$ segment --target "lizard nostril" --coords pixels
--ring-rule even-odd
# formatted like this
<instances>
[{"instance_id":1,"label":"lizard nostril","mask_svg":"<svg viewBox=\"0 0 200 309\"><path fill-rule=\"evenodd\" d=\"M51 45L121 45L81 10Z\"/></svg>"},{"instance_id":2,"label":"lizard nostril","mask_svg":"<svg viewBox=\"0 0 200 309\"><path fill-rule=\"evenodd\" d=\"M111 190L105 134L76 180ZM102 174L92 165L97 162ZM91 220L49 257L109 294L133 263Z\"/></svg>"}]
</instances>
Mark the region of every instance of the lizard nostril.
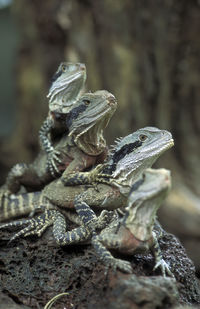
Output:
<instances>
[{"instance_id":1,"label":"lizard nostril","mask_svg":"<svg viewBox=\"0 0 200 309\"><path fill-rule=\"evenodd\" d=\"M117 102L116 101L115 97L112 96L108 98L108 105L113 105Z\"/></svg>"},{"instance_id":2,"label":"lizard nostril","mask_svg":"<svg viewBox=\"0 0 200 309\"><path fill-rule=\"evenodd\" d=\"M86 69L84 64L80 64L80 69L84 71Z\"/></svg>"}]
</instances>

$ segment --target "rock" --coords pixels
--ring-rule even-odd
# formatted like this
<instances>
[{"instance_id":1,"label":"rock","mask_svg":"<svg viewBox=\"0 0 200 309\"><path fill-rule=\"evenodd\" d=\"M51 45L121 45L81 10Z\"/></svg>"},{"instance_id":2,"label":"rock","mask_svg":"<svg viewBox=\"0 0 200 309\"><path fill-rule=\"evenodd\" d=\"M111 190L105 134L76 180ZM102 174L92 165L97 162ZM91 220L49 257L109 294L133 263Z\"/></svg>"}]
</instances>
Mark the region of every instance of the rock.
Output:
<instances>
[{"instance_id":1,"label":"rock","mask_svg":"<svg viewBox=\"0 0 200 309\"><path fill-rule=\"evenodd\" d=\"M195 275L195 269L194 265L187 255L183 247L174 235L168 234L163 230L159 243L165 260L169 265L177 281L169 277L161 277L161 270L152 271L155 264L152 254L129 256L116 256L130 261L133 269L133 274L129 275L123 273L119 271L115 273L110 269L107 275L105 273L105 266L99 261L98 257L90 245L59 247L54 242L51 230L50 228L41 238L32 238L20 239L8 245L7 241L11 236L11 232L0 232L0 272L1 276L0 287L0 291L7 291L10 297L17 300L17 302L28 306L31 308L44 307L47 302L56 295L67 291L70 294L56 301L56 308L63 308L90 309L96 308L113 309L133 309L141 308L145 309L162 308L171 308L177 305L194 305L198 306L200 303L200 292L198 280ZM155 233L159 233L159 228L157 228Z\"/></svg>"},{"instance_id":2,"label":"rock","mask_svg":"<svg viewBox=\"0 0 200 309\"><path fill-rule=\"evenodd\" d=\"M0 293L0 309L29 309L31 308L23 305L20 305L16 304L13 300L6 295L7 294Z\"/></svg>"},{"instance_id":3,"label":"rock","mask_svg":"<svg viewBox=\"0 0 200 309\"><path fill-rule=\"evenodd\" d=\"M125 276L119 275L121 276L111 276L109 284L109 295L104 305L96 306L98 309L102 308L117 309L128 309L132 308L136 309L143 308L141 309L169 308L178 303L179 295L176 286L175 280L170 278L156 277L139 277L132 275Z\"/></svg>"}]
</instances>

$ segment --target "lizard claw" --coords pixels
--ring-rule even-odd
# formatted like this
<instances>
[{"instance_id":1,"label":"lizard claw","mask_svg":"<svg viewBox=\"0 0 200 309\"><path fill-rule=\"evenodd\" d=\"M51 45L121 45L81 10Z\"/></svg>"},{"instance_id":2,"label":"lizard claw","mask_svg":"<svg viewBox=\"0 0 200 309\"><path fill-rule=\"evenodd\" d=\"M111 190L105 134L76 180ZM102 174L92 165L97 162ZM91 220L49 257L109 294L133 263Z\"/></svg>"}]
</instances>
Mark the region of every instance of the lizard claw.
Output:
<instances>
[{"instance_id":1,"label":"lizard claw","mask_svg":"<svg viewBox=\"0 0 200 309\"><path fill-rule=\"evenodd\" d=\"M47 164L47 168L50 172L53 177L56 178L57 178L57 176L61 174L57 166L57 164L61 164L62 162L63 161L59 158L60 152L56 150L54 150L49 154L48 155Z\"/></svg>"},{"instance_id":2,"label":"lizard claw","mask_svg":"<svg viewBox=\"0 0 200 309\"><path fill-rule=\"evenodd\" d=\"M166 273L167 274L172 277L175 278L173 274L170 269L169 265L163 260L165 259L161 259L161 260L157 262L153 269L153 270L157 270L155 269L160 268L163 276L166 277Z\"/></svg>"},{"instance_id":3,"label":"lizard claw","mask_svg":"<svg viewBox=\"0 0 200 309\"><path fill-rule=\"evenodd\" d=\"M113 211L103 210L100 215L96 220L95 218L96 222L96 228L101 229L105 228L111 221L113 219L114 213Z\"/></svg>"},{"instance_id":4,"label":"lizard claw","mask_svg":"<svg viewBox=\"0 0 200 309\"><path fill-rule=\"evenodd\" d=\"M1 188L0 194L0 198L10 198L13 193L8 189L7 188L3 189L5 188Z\"/></svg>"},{"instance_id":5,"label":"lizard claw","mask_svg":"<svg viewBox=\"0 0 200 309\"><path fill-rule=\"evenodd\" d=\"M61 153L59 152L61 151L55 150L52 152L52 157L56 162L61 163L62 163L62 161L59 157Z\"/></svg>"},{"instance_id":6,"label":"lizard claw","mask_svg":"<svg viewBox=\"0 0 200 309\"><path fill-rule=\"evenodd\" d=\"M112 258L108 264L106 265L104 274L107 275L109 268L112 268L112 270L115 274L117 270L117 269L125 273L127 273L131 274L132 272L132 267L130 262L115 258Z\"/></svg>"},{"instance_id":7,"label":"lizard claw","mask_svg":"<svg viewBox=\"0 0 200 309\"><path fill-rule=\"evenodd\" d=\"M99 217L91 219L90 221L85 224L88 229L90 232L92 234L96 232L96 230L101 230L105 228L111 221L113 218L114 212L112 211L103 210L99 216Z\"/></svg>"},{"instance_id":8,"label":"lizard claw","mask_svg":"<svg viewBox=\"0 0 200 309\"><path fill-rule=\"evenodd\" d=\"M53 224L53 217L54 211L46 211L43 213L35 218L20 220L5 224L1 225L0 228L1 229L13 227L20 227L25 225L27 226L23 228L18 232L13 235L9 241L9 243L10 243L19 238L23 236L24 237L31 235L37 235L39 238L43 232L47 229L47 227Z\"/></svg>"},{"instance_id":9,"label":"lizard claw","mask_svg":"<svg viewBox=\"0 0 200 309\"><path fill-rule=\"evenodd\" d=\"M15 165L11 168L11 169L9 173L9 174L13 174L15 177L19 177L23 176L24 173L27 168L27 164L23 163L19 163Z\"/></svg>"},{"instance_id":10,"label":"lizard claw","mask_svg":"<svg viewBox=\"0 0 200 309\"><path fill-rule=\"evenodd\" d=\"M114 267L117 269L121 270L123 272L128 273L132 273L132 267L130 262L119 259L116 259L115 257L114 262Z\"/></svg>"}]
</instances>

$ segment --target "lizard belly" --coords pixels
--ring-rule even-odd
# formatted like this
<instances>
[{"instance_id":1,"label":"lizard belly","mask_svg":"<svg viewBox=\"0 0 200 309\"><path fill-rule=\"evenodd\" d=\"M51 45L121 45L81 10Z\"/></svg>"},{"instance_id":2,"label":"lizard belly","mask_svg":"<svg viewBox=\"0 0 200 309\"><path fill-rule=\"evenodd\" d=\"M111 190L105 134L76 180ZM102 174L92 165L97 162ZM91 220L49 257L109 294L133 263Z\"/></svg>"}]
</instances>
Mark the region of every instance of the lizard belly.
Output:
<instances>
[{"instance_id":1,"label":"lizard belly","mask_svg":"<svg viewBox=\"0 0 200 309\"><path fill-rule=\"evenodd\" d=\"M64 186L60 179L59 179L52 182L43 189L44 196L54 204L60 207L65 208L74 208L74 200L76 196L82 193L86 190L85 186L81 185L77 186L69 186L71 187Z\"/></svg>"},{"instance_id":2,"label":"lizard belly","mask_svg":"<svg viewBox=\"0 0 200 309\"><path fill-rule=\"evenodd\" d=\"M120 245L119 250L121 253L130 254L144 253L148 251L149 249L149 241L142 241L136 238L126 227L122 226L121 226L118 233L120 241Z\"/></svg>"},{"instance_id":3,"label":"lizard belly","mask_svg":"<svg viewBox=\"0 0 200 309\"><path fill-rule=\"evenodd\" d=\"M61 158L62 162L62 163L59 164L58 168L60 172L63 172L69 165L73 160L73 158L72 158L67 155L66 155Z\"/></svg>"}]
</instances>

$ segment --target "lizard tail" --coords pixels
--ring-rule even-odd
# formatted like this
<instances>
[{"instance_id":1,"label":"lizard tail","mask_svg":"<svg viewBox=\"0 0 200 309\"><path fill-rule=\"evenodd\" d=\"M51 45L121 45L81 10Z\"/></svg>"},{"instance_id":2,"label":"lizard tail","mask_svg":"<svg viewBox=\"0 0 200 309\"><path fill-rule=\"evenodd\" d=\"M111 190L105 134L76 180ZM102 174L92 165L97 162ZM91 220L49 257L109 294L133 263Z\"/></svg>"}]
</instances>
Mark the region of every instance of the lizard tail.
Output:
<instances>
[{"instance_id":1,"label":"lizard tail","mask_svg":"<svg viewBox=\"0 0 200 309\"><path fill-rule=\"evenodd\" d=\"M1 198L0 205L0 222L11 219L17 217L30 214L30 213L35 211L36 209L41 208L44 206L44 199L41 193L42 192L36 192L32 193L29 193L17 195L4 196Z\"/></svg>"}]
</instances>

